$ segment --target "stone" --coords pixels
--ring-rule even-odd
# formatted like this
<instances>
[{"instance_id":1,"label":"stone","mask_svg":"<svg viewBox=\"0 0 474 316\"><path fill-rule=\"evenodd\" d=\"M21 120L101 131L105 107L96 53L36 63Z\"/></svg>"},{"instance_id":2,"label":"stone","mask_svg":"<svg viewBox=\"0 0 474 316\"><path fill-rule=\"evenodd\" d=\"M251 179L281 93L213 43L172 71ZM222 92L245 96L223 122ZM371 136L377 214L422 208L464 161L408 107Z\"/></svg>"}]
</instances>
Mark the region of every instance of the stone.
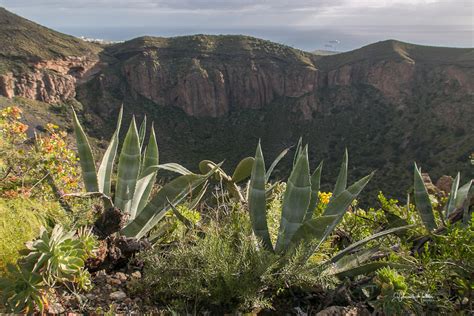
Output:
<instances>
[{"instance_id":1,"label":"stone","mask_svg":"<svg viewBox=\"0 0 474 316\"><path fill-rule=\"evenodd\" d=\"M122 300L126 298L127 298L126 292L125 294L123 291L114 291L116 292L112 292L109 296L110 299L115 300Z\"/></svg>"},{"instance_id":2,"label":"stone","mask_svg":"<svg viewBox=\"0 0 474 316\"><path fill-rule=\"evenodd\" d=\"M65 312L65 308L60 304L57 302L53 302L55 303L51 303L48 307L48 312L51 314L61 314Z\"/></svg>"},{"instance_id":3,"label":"stone","mask_svg":"<svg viewBox=\"0 0 474 316\"><path fill-rule=\"evenodd\" d=\"M125 273L121 272L117 272L115 275L115 278L123 282L127 280L127 275Z\"/></svg>"},{"instance_id":4,"label":"stone","mask_svg":"<svg viewBox=\"0 0 474 316\"><path fill-rule=\"evenodd\" d=\"M452 184L454 180L453 179L451 176L444 175L438 179L436 183L436 187L441 191L445 193L445 195L448 195L450 193Z\"/></svg>"},{"instance_id":5,"label":"stone","mask_svg":"<svg viewBox=\"0 0 474 316\"><path fill-rule=\"evenodd\" d=\"M431 179L428 173L421 173L423 181L428 193L430 194L434 194L439 193L439 189L433 184Z\"/></svg>"},{"instance_id":6,"label":"stone","mask_svg":"<svg viewBox=\"0 0 474 316\"><path fill-rule=\"evenodd\" d=\"M132 273L131 276L133 278L137 279L141 279L142 277L142 275L140 271L136 271Z\"/></svg>"}]
</instances>

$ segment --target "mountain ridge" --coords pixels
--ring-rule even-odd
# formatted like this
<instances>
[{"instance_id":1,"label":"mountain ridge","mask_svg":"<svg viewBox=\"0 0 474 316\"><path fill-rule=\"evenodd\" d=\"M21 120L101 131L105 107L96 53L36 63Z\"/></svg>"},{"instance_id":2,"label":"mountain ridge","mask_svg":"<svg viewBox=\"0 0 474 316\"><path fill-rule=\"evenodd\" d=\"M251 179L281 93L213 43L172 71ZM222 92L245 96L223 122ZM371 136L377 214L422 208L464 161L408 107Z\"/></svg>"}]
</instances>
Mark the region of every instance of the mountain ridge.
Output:
<instances>
[{"instance_id":1,"label":"mountain ridge","mask_svg":"<svg viewBox=\"0 0 474 316\"><path fill-rule=\"evenodd\" d=\"M111 133L118 108L123 104L127 115L134 113L141 117L145 113L155 122L164 161L177 161L193 169L201 159L225 160L231 165L244 155L252 155L257 141L262 140L266 158L273 158L283 149L296 143L301 135L309 144L313 165L324 159L329 167L325 178L333 179L339 158L346 146L350 149L352 163L359 168L351 173L355 178L379 168L380 180L374 180L373 186L397 194L408 188L412 161L416 160L436 176L459 170L473 177L467 161L472 147L474 108L474 49L430 47L389 40L372 44L353 51L329 56L319 56L283 45L247 36L192 35L172 38L142 37L111 45L80 48L76 56L60 54L47 59L29 61L21 60L24 65L15 71L11 69L0 75L0 94L10 99L19 97L37 100L58 106L71 102L77 105L91 133L97 137L107 139ZM288 171L288 161L275 173L282 176ZM47 49L48 41L41 44ZM12 63L19 59L9 58Z\"/></svg>"}]
</instances>

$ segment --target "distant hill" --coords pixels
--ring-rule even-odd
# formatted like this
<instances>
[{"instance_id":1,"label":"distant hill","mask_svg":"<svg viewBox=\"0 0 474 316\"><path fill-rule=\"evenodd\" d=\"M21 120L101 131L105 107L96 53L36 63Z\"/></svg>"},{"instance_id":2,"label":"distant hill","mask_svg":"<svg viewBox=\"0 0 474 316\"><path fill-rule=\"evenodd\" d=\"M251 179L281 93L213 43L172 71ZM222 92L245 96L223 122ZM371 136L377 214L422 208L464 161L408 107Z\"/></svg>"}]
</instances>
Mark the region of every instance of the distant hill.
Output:
<instances>
[{"instance_id":1,"label":"distant hill","mask_svg":"<svg viewBox=\"0 0 474 316\"><path fill-rule=\"evenodd\" d=\"M311 52L314 54L320 56L325 56L339 54L340 52L338 51L324 50L318 49L320 50L315 50Z\"/></svg>"},{"instance_id":2,"label":"distant hill","mask_svg":"<svg viewBox=\"0 0 474 316\"><path fill-rule=\"evenodd\" d=\"M60 33L37 24L12 13L0 7L0 74L9 71L15 71L19 69L24 69L24 65L41 60L47 60L61 58L69 56L81 56L98 53L102 48L94 44L85 42L75 37Z\"/></svg>"},{"instance_id":3,"label":"distant hill","mask_svg":"<svg viewBox=\"0 0 474 316\"><path fill-rule=\"evenodd\" d=\"M199 160L206 158L225 162L225 167L235 164L242 156L253 155L257 141L262 140L265 157L270 160L285 148L294 145L300 136L309 144L312 167L324 159L323 183L334 182L343 151L347 146L350 154L350 176L354 179L377 169L377 175L369 186L372 200L379 189L404 197L412 181L413 160L417 162L435 178L460 170L466 178L474 176L468 157L473 149L474 125L474 48L429 47L389 40L372 44L353 51L323 56L248 36L195 35L170 38L142 37L102 48L42 27L3 10L0 16L0 57L7 72L0 74L0 94L12 99L18 97L34 99L55 105L56 109L67 103L74 103L82 112L89 131L98 138L108 138L113 130L118 108L123 102L127 116L134 112L139 118L146 114L156 124L161 156L165 162L176 161L194 170ZM288 173L291 162L289 158L276 172L277 177Z\"/></svg>"}]
</instances>

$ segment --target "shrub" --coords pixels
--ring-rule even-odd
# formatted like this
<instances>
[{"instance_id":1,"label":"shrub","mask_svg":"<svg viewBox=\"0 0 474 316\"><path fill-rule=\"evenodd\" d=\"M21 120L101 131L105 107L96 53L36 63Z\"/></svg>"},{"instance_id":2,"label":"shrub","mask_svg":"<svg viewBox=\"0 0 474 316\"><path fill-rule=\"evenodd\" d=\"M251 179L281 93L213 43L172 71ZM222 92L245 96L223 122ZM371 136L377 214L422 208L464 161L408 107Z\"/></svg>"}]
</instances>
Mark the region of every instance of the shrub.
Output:
<instances>
[{"instance_id":1,"label":"shrub","mask_svg":"<svg viewBox=\"0 0 474 316\"><path fill-rule=\"evenodd\" d=\"M192 312L210 310L217 312L244 311L271 307L272 301L278 293L282 293L289 287L303 287L314 290L331 286L334 281L332 277L317 274L314 265L304 260L297 254L282 265L277 255L269 251L262 250L261 246L251 233L251 226L247 214L240 208L236 207L226 214L214 214L214 218L199 230L193 230L184 239L178 240L175 246L168 248L157 248L144 253L140 257L145 263L144 278L134 283L133 290L136 294L145 294L156 303L168 305L181 312Z\"/></svg>"},{"instance_id":2,"label":"shrub","mask_svg":"<svg viewBox=\"0 0 474 316\"><path fill-rule=\"evenodd\" d=\"M25 243L38 235L41 226L49 226L55 222L60 222L67 223L68 221L59 204L53 201L45 201L29 198L19 197L12 199L0 199L0 274L4 272L8 263L14 263L19 257L19 251L25 248Z\"/></svg>"}]
</instances>

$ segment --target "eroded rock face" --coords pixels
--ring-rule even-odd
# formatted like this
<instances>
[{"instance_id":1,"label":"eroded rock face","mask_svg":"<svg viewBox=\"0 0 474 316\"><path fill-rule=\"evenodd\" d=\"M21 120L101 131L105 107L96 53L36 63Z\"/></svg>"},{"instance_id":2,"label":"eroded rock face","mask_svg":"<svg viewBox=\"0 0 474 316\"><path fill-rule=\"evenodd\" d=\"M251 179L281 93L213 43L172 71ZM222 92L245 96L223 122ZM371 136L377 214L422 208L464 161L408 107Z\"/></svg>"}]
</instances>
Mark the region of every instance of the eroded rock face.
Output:
<instances>
[{"instance_id":1,"label":"eroded rock face","mask_svg":"<svg viewBox=\"0 0 474 316\"><path fill-rule=\"evenodd\" d=\"M130 96L136 99L143 97L159 105L178 107L192 117L221 117L235 109L262 109L277 100L291 99L295 110L303 120L311 120L322 107L320 98L328 88L369 86L374 89L389 103L400 109L406 106L406 100L419 98L423 93L432 97L464 98L474 93L474 71L469 58L443 60L444 52L432 53L433 57L441 54L435 62L414 50L413 52L402 43L392 42L379 43L356 51L325 57L319 57L284 46L252 38L199 36L183 39L141 38L120 44L105 50L108 59L114 60L110 63L100 62L98 56L70 57L61 59L40 61L32 64L30 72L15 75L11 72L0 77L0 94L9 97L19 96L51 103L62 102L75 97L78 86L94 78L94 84L89 86L110 102L110 91L122 93L122 98L114 96L117 105ZM444 106L435 110L437 116L450 121L466 109ZM340 95L341 103L351 103ZM84 90L85 98L94 93ZM94 103L104 103L97 99L93 99Z\"/></svg>"},{"instance_id":2,"label":"eroded rock face","mask_svg":"<svg viewBox=\"0 0 474 316\"><path fill-rule=\"evenodd\" d=\"M129 62L124 63L122 70L123 76L133 91L159 104L181 107L188 115L197 116L209 116L216 117L224 115L233 108L246 109L257 109L269 104L277 97L300 97L314 90L317 85L318 77L318 70L311 65L301 63L288 67L283 63L272 60L258 60L240 56L232 60L227 61L219 56L209 56L205 58L194 57L187 61L180 61L181 69L177 70L174 58L161 58L153 51L146 51Z\"/></svg>"},{"instance_id":3,"label":"eroded rock face","mask_svg":"<svg viewBox=\"0 0 474 316\"><path fill-rule=\"evenodd\" d=\"M10 98L17 96L49 103L57 103L66 101L76 96L76 85L83 82L92 76L98 69L97 65L98 61L98 57L69 57L63 59L42 61L32 64L30 71L18 74L8 73L0 76L0 95Z\"/></svg>"}]
</instances>

